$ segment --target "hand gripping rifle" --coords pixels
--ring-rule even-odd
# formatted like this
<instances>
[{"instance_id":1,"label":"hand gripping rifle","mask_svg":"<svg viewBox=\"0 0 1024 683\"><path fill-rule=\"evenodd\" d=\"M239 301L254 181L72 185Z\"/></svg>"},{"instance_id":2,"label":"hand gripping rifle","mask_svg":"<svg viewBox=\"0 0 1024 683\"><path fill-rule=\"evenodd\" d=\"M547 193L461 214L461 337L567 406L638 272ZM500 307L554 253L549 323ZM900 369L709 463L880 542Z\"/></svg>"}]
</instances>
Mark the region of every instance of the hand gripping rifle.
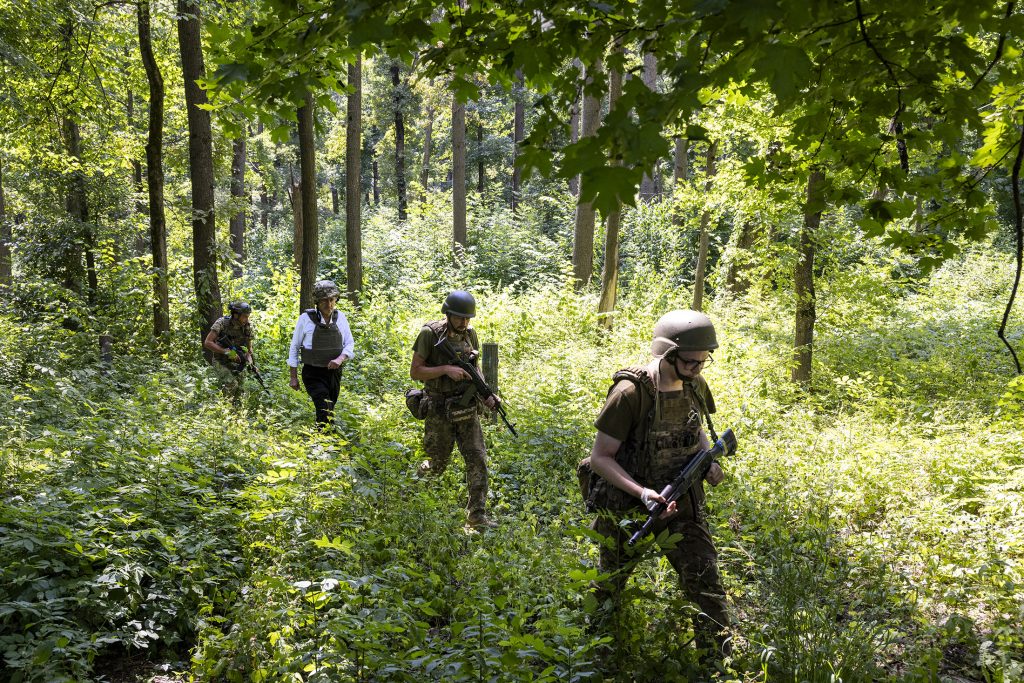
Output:
<instances>
[{"instance_id":1,"label":"hand gripping rifle","mask_svg":"<svg viewBox=\"0 0 1024 683\"><path fill-rule=\"evenodd\" d=\"M702 481L713 463L718 457L731 455L735 452L737 443L733 430L727 429L712 447L699 452L685 465L676 478L659 493L666 499L667 503L659 503L649 511L648 519L644 523L632 536L627 542L628 546L633 546L648 534L661 514L668 508L667 504L677 500L688 491L695 483Z\"/></svg>"},{"instance_id":2,"label":"hand gripping rifle","mask_svg":"<svg viewBox=\"0 0 1024 683\"><path fill-rule=\"evenodd\" d=\"M470 361L462 359L455 351L446 337L442 337L436 345L448 358L451 363L462 369L469 374L476 388L478 396L485 401L492 396L497 397L495 393L487 384L473 362L476 357L476 352L472 354ZM495 410L501 418L513 437L518 437L515 427L509 420L502 402L496 402Z\"/></svg>"},{"instance_id":3,"label":"hand gripping rifle","mask_svg":"<svg viewBox=\"0 0 1024 683\"><path fill-rule=\"evenodd\" d=\"M242 373L247 368L251 371L265 393L270 393L265 384L260 372L254 364L248 363L247 358L248 351L245 347L241 347L233 344L227 336L223 336L215 340L217 344L236 353L238 359L234 373Z\"/></svg>"}]
</instances>

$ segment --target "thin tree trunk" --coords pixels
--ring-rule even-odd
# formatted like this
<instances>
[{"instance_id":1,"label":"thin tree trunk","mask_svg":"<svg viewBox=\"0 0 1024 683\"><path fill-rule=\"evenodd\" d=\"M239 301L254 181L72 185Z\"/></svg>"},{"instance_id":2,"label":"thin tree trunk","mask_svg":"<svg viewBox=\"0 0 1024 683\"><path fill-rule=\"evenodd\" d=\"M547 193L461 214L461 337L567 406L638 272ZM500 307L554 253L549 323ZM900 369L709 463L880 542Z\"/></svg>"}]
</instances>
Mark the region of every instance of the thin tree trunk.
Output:
<instances>
[{"instance_id":1,"label":"thin tree trunk","mask_svg":"<svg viewBox=\"0 0 1024 683\"><path fill-rule=\"evenodd\" d=\"M466 218L466 139L465 106L453 96L452 115L452 167L453 225L453 237L457 252L460 245L464 250L468 245Z\"/></svg>"},{"instance_id":2,"label":"thin tree trunk","mask_svg":"<svg viewBox=\"0 0 1024 683\"><path fill-rule=\"evenodd\" d=\"M476 138L477 144L477 191L481 196L484 192L485 186L485 166L483 158L483 128L482 124L477 124L477 134Z\"/></svg>"},{"instance_id":3,"label":"thin tree trunk","mask_svg":"<svg viewBox=\"0 0 1024 683\"><path fill-rule=\"evenodd\" d=\"M705 274L709 245L709 237L710 211L706 209L702 212L700 227L699 245L695 276L692 309L696 311L701 311L704 291ZM705 187L705 195L711 191L715 171L715 159L717 152L717 141L711 141L708 146L705 172L706 176Z\"/></svg>"},{"instance_id":4,"label":"thin tree trunk","mask_svg":"<svg viewBox=\"0 0 1024 683\"><path fill-rule=\"evenodd\" d=\"M578 92L570 110L570 144L574 144L578 142L580 130L580 104L582 93ZM579 185L580 179L578 175L569 179L568 185L570 193L575 197L579 197ZM581 62L576 58L573 63L582 73L583 69Z\"/></svg>"},{"instance_id":5,"label":"thin tree trunk","mask_svg":"<svg viewBox=\"0 0 1024 683\"><path fill-rule=\"evenodd\" d=\"M372 183L373 203L374 207L378 207L380 203L379 178L379 172L378 161L375 154L372 160Z\"/></svg>"},{"instance_id":6,"label":"thin tree trunk","mask_svg":"<svg viewBox=\"0 0 1024 683\"><path fill-rule=\"evenodd\" d=\"M735 296L739 296L747 292L751 283L745 272L749 265L749 251L753 246L755 238L754 220L746 220L741 225L735 243L732 248L724 280L724 287Z\"/></svg>"},{"instance_id":7,"label":"thin tree trunk","mask_svg":"<svg viewBox=\"0 0 1024 683\"><path fill-rule=\"evenodd\" d=\"M3 155L0 153L0 286L9 286L12 282L12 229L6 218L6 209L3 178Z\"/></svg>"},{"instance_id":8,"label":"thin tree trunk","mask_svg":"<svg viewBox=\"0 0 1024 683\"><path fill-rule=\"evenodd\" d=\"M307 92L305 96L305 104L297 110L298 123L301 176L302 231L303 235L300 270L300 310L311 308L314 304L312 297L313 285L317 278L319 246L316 168L315 154L314 121L315 114L312 94Z\"/></svg>"},{"instance_id":9,"label":"thin tree trunk","mask_svg":"<svg viewBox=\"0 0 1024 683\"><path fill-rule=\"evenodd\" d=\"M204 339L211 326L222 313L216 258L216 231L214 207L214 173L212 147L212 129L209 111L199 107L208 103L206 94L197 83L206 78L201 39L201 17L199 4L184 0L177 0L177 28L182 66L189 133L189 151L192 206L193 270L198 313L203 322L200 331L200 339Z\"/></svg>"},{"instance_id":10,"label":"thin tree trunk","mask_svg":"<svg viewBox=\"0 0 1024 683\"><path fill-rule=\"evenodd\" d=\"M296 179L293 169L289 166L289 183L287 189L290 204L292 209L293 219L293 262L296 268L301 270L301 265L303 249L303 211L301 187L301 175Z\"/></svg>"},{"instance_id":11,"label":"thin tree trunk","mask_svg":"<svg viewBox=\"0 0 1024 683\"><path fill-rule=\"evenodd\" d=\"M516 71L516 85L513 91L514 99L513 144L513 161L511 207L514 214L518 212L521 195L521 168L516 164L525 135L525 107L524 103L525 91L524 78L520 69Z\"/></svg>"},{"instance_id":12,"label":"thin tree trunk","mask_svg":"<svg viewBox=\"0 0 1024 683\"><path fill-rule=\"evenodd\" d=\"M334 216L340 215L340 194L337 185L332 182L330 185L332 212Z\"/></svg>"},{"instance_id":13,"label":"thin tree trunk","mask_svg":"<svg viewBox=\"0 0 1024 683\"><path fill-rule=\"evenodd\" d=\"M130 161L132 168L132 181L136 197L136 212L140 215L147 215L147 204L142 198L144 190L142 164L139 159L133 157ZM130 87L127 91L126 111L127 127L134 135L136 131L135 120L135 97L133 91ZM134 246L134 256L141 256L149 251L148 236L145 232L137 234Z\"/></svg>"},{"instance_id":14,"label":"thin tree trunk","mask_svg":"<svg viewBox=\"0 0 1024 683\"><path fill-rule=\"evenodd\" d=\"M361 54L348 68L348 82L354 86L347 101L346 160L346 218L347 288L348 296L353 303L358 303L362 292L361 223L360 185L361 169L361 129L362 125L361 114L362 87L361 76Z\"/></svg>"},{"instance_id":15,"label":"thin tree trunk","mask_svg":"<svg viewBox=\"0 0 1024 683\"><path fill-rule=\"evenodd\" d=\"M602 274L602 288L598 307L600 324L607 329L613 329L613 312L616 304L619 248L618 242L622 208L618 207L608 215L606 223L605 256ZM609 112L613 111L622 93L622 75L620 71L612 70L609 74Z\"/></svg>"},{"instance_id":16,"label":"thin tree trunk","mask_svg":"<svg viewBox=\"0 0 1024 683\"><path fill-rule=\"evenodd\" d=\"M95 236L89 222L89 213L84 173L80 170L76 170L72 174L68 189L67 210L72 219L76 223L83 241L86 263L87 299L90 306L95 306L98 287L95 259ZM69 116L64 118L64 131L69 154L81 164L82 160L82 149L80 129L76 120ZM69 279L72 273L77 273L76 280L80 279L81 261L78 253L73 253L67 263L74 263L74 267L68 269ZM80 286L77 282L72 291L80 291Z\"/></svg>"},{"instance_id":17,"label":"thin tree trunk","mask_svg":"<svg viewBox=\"0 0 1024 683\"><path fill-rule=\"evenodd\" d=\"M407 219L407 207L405 161L405 137L403 107L404 98L402 90L403 86L400 77L400 67L396 60L392 65L391 70L395 111L394 115L395 137L395 166L398 218L401 222Z\"/></svg>"},{"instance_id":18,"label":"thin tree trunk","mask_svg":"<svg viewBox=\"0 0 1024 683\"><path fill-rule=\"evenodd\" d=\"M149 89L148 137L146 147L148 206L153 273L153 335L166 344L170 332L169 313L167 238L164 199L164 174L162 162L163 154L164 82L153 52L150 10L150 0L141 0L138 5L138 32L141 56L146 72Z\"/></svg>"},{"instance_id":19,"label":"thin tree trunk","mask_svg":"<svg viewBox=\"0 0 1024 683\"><path fill-rule=\"evenodd\" d=\"M235 261L233 265L233 274L236 279L242 276L245 257L244 245L245 241L245 175L247 159L246 138L244 132L239 138L233 141L232 170L230 192L236 211L229 220L232 249L235 255Z\"/></svg>"},{"instance_id":20,"label":"thin tree trunk","mask_svg":"<svg viewBox=\"0 0 1024 683\"><path fill-rule=\"evenodd\" d=\"M815 242L822 214L821 197L824 174L815 168L809 175L807 189L807 202L805 207L804 220L799 239L799 257L794 274L794 287L796 299L795 331L794 338L794 364L792 372L792 381L805 387L811 382L814 327L816 320L816 305L814 276Z\"/></svg>"},{"instance_id":21,"label":"thin tree trunk","mask_svg":"<svg viewBox=\"0 0 1024 683\"><path fill-rule=\"evenodd\" d=\"M269 227L269 217L271 205L268 193L267 176L274 171L264 167L261 163L260 170L260 195L259 195L261 223L265 236ZM262 122L257 123L257 136L261 137L264 131L264 126Z\"/></svg>"},{"instance_id":22,"label":"thin tree trunk","mask_svg":"<svg viewBox=\"0 0 1024 683\"><path fill-rule=\"evenodd\" d=\"M432 137L434 110L432 106L427 109L427 121L424 135L423 152L420 177L421 193L420 199L421 203L425 202L429 183L429 175L432 147Z\"/></svg>"},{"instance_id":23,"label":"thin tree trunk","mask_svg":"<svg viewBox=\"0 0 1024 683\"><path fill-rule=\"evenodd\" d=\"M655 55L651 53L644 53L643 58L642 81L650 91L657 92L657 78L658 70L657 59ZM658 190L654 175L648 175L646 172L643 176L640 187L640 197L642 201L651 202L658 198ZM656 163L650 173L657 175L658 170L658 165Z\"/></svg>"},{"instance_id":24,"label":"thin tree trunk","mask_svg":"<svg viewBox=\"0 0 1024 683\"><path fill-rule=\"evenodd\" d=\"M590 282L593 272L593 260L595 213L592 203L582 202L577 204L575 220L573 248L573 273L577 288L583 288ZM601 100L584 91L583 101L582 136L594 136L600 124L601 114ZM588 72L586 82L592 82L595 75L600 73L602 66L598 61ZM583 190L585 180L581 180L581 195Z\"/></svg>"},{"instance_id":25,"label":"thin tree trunk","mask_svg":"<svg viewBox=\"0 0 1024 683\"><path fill-rule=\"evenodd\" d=\"M680 185L688 179L689 171L688 157L689 151L689 140L685 138L676 138L674 148L673 181L673 196ZM680 208L677 204L672 213L673 224L677 226L681 226L683 222L682 211L681 213Z\"/></svg>"}]
</instances>

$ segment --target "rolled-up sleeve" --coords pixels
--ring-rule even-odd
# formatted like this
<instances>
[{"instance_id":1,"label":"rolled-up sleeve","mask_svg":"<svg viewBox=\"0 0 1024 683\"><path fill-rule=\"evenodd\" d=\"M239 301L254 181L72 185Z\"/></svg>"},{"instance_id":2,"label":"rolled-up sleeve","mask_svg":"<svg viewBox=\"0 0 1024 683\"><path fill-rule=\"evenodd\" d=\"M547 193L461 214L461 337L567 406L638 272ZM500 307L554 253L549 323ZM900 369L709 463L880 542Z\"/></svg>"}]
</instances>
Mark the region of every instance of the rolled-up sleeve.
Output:
<instances>
[{"instance_id":1,"label":"rolled-up sleeve","mask_svg":"<svg viewBox=\"0 0 1024 683\"><path fill-rule=\"evenodd\" d=\"M347 318L343 313L339 313L338 322L339 331L341 332L343 345L342 353L350 359L354 357L354 340Z\"/></svg>"},{"instance_id":2,"label":"rolled-up sleeve","mask_svg":"<svg viewBox=\"0 0 1024 683\"><path fill-rule=\"evenodd\" d=\"M291 342L289 352L287 363L291 368L297 368L299 364L299 359L300 349L303 340L305 327L304 322L305 316L300 316L296 323Z\"/></svg>"}]
</instances>

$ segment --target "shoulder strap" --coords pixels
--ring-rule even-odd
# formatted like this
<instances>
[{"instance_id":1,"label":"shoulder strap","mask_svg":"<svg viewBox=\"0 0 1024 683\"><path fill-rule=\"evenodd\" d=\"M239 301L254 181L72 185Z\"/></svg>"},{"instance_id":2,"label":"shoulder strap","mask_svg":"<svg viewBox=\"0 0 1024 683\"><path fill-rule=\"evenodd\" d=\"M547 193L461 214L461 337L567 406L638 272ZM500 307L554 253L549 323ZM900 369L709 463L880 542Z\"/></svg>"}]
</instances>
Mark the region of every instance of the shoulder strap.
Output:
<instances>
[{"instance_id":1,"label":"shoulder strap","mask_svg":"<svg viewBox=\"0 0 1024 683\"><path fill-rule=\"evenodd\" d=\"M642 417L636 433L645 435L653 422L657 404L657 390L650 375L645 367L639 366L631 366L618 370L613 376L613 383L608 391L609 395L618 382L625 380L632 382L638 389L646 394L650 402L650 408ZM645 436L642 441L647 441Z\"/></svg>"},{"instance_id":2,"label":"shoulder strap","mask_svg":"<svg viewBox=\"0 0 1024 683\"><path fill-rule=\"evenodd\" d=\"M439 340L446 328L446 321L431 321L424 324L424 326L430 329L435 335Z\"/></svg>"},{"instance_id":3,"label":"shoulder strap","mask_svg":"<svg viewBox=\"0 0 1024 683\"><path fill-rule=\"evenodd\" d=\"M706 422L711 439L712 444L718 440L718 436L714 428L712 421L699 381L687 382L689 388L700 411Z\"/></svg>"},{"instance_id":4,"label":"shoulder strap","mask_svg":"<svg viewBox=\"0 0 1024 683\"><path fill-rule=\"evenodd\" d=\"M319 317L317 309L312 308L310 309L306 309L304 312L314 324L319 324Z\"/></svg>"},{"instance_id":5,"label":"shoulder strap","mask_svg":"<svg viewBox=\"0 0 1024 683\"><path fill-rule=\"evenodd\" d=\"M480 347L478 336L474 328L468 326L467 332L471 345L474 350L478 350Z\"/></svg>"}]
</instances>

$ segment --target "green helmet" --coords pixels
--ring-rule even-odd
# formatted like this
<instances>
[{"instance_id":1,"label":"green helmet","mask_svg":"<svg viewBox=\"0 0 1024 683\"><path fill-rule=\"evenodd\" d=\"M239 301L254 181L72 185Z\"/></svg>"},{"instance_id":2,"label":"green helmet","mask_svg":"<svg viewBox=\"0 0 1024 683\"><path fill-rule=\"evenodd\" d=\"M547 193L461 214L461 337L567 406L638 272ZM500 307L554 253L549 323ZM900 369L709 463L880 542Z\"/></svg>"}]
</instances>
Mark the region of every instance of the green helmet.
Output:
<instances>
[{"instance_id":1,"label":"green helmet","mask_svg":"<svg viewBox=\"0 0 1024 683\"><path fill-rule=\"evenodd\" d=\"M330 280L321 280L314 283L312 291L312 295L314 303L318 303L322 300L328 298L336 298L340 297L340 291L334 282Z\"/></svg>"},{"instance_id":2,"label":"green helmet","mask_svg":"<svg viewBox=\"0 0 1024 683\"><path fill-rule=\"evenodd\" d=\"M251 313L251 305L244 301L236 301L228 304L228 310L231 315L242 315Z\"/></svg>"},{"instance_id":3,"label":"green helmet","mask_svg":"<svg viewBox=\"0 0 1024 683\"><path fill-rule=\"evenodd\" d=\"M452 315L465 318L473 318L475 315L475 300L473 296L466 291L456 290L447 295L441 310L444 315Z\"/></svg>"},{"instance_id":4,"label":"green helmet","mask_svg":"<svg viewBox=\"0 0 1024 683\"><path fill-rule=\"evenodd\" d=\"M656 357L662 357L673 351L709 351L717 348L718 344L713 323L705 314L691 310L674 310L662 316L655 324L651 346L651 354Z\"/></svg>"}]
</instances>

